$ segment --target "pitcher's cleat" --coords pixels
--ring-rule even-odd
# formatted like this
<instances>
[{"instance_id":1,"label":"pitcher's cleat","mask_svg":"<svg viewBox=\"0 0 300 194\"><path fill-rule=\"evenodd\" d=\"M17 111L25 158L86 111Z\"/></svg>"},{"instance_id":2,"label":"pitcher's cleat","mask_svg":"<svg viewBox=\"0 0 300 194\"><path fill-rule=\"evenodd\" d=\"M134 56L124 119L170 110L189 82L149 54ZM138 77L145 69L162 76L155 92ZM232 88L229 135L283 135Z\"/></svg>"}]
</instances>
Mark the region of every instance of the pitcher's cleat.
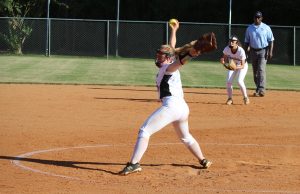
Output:
<instances>
[{"instance_id":1,"label":"pitcher's cleat","mask_svg":"<svg viewBox=\"0 0 300 194\"><path fill-rule=\"evenodd\" d=\"M227 105L229 105L233 104L233 102L232 98L228 98L228 100L226 102Z\"/></svg>"},{"instance_id":2,"label":"pitcher's cleat","mask_svg":"<svg viewBox=\"0 0 300 194\"><path fill-rule=\"evenodd\" d=\"M242 100L244 100L244 104L246 105L250 104L250 101L248 97L246 97Z\"/></svg>"},{"instance_id":3,"label":"pitcher's cleat","mask_svg":"<svg viewBox=\"0 0 300 194\"><path fill-rule=\"evenodd\" d=\"M129 162L126 164L126 166L123 170L119 172L119 175L126 175L137 172L140 172L142 169L139 163L133 164Z\"/></svg>"},{"instance_id":4,"label":"pitcher's cleat","mask_svg":"<svg viewBox=\"0 0 300 194\"><path fill-rule=\"evenodd\" d=\"M206 159L203 159L200 163L203 167L203 168L207 169L208 168L212 165L212 162Z\"/></svg>"}]
</instances>

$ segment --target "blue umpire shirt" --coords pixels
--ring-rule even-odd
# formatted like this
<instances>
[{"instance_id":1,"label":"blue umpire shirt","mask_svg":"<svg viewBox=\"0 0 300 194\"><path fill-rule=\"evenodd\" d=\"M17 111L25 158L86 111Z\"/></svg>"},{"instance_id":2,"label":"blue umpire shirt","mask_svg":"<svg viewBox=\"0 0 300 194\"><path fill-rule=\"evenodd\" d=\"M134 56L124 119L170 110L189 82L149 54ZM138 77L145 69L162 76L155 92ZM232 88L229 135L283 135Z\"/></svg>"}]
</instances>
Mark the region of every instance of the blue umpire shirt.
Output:
<instances>
[{"instance_id":1,"label":"blue umpire shirt","mask_svg":"<svg viewBox=\"0 0 300 194\"><path fill-rule=\"evenodd\" d=\"M273 33L272 32L270 27L264 23L263 22L258 26L257 26L254 24L251 25L247 28L245 36L245 40L244 42L249 44L251 48L257 49L261 49L267 47L269 44L269 42L274 41Z\"/></svg>"}]
</instances>

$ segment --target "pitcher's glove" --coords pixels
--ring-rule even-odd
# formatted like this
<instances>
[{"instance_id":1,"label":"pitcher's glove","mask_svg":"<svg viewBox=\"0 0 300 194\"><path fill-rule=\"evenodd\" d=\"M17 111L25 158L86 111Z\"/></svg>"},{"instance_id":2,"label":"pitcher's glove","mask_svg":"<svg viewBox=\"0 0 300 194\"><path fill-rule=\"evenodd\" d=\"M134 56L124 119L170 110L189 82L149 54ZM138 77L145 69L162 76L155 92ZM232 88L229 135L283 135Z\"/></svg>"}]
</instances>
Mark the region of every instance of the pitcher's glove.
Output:
<instances>
[{"instance_id":1,"label":"pitcher's glove","mask_svg":"<svg viewBox=\"0 0 300 194\"><path fill-rule=\"evenodd\" d=\"M215 35L212 31L211 33L207 33L202 35L195 43L194 48L196 51L200 51L200 55L201 54L213 51L213 50L217 49L217 43Z\"/></svg>"},{"instance_id":2,"label":"pitcher's glove","mask_svg":"<svg viewBox=\"0 0 300 194\"><path fill-rule=\"evenodd\" d=\"M201 36L198 40L195 40L181 47L175 49L175 52L176 56L184 56L192 53L192 56L195 57L200 55L204 53L211 52L217 49L217 43L215 35L212 31L211 33L206 33Z\"/></svg>"},{"instance_id":3,"label":"pitcher's glove","mask_svg":"<svg viewBox=\"0 0 300 194\"><path fill-rule=\"evenodd\" d=\"M223 65L226 69L231 70L233 71L237 69L237 66L234 60L233 59L229 59L227 63L226 61Z\"/></svg>"}]
</instances>

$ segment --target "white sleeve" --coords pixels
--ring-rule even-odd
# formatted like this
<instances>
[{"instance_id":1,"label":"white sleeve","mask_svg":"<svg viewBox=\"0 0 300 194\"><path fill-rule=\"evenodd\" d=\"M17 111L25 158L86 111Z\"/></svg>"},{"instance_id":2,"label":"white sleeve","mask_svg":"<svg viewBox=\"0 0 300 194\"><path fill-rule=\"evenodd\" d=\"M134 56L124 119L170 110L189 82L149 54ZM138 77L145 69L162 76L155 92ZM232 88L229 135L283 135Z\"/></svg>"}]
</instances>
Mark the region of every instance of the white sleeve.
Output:
<instances>
[{"instance_id":1,"label":"white sleeve","mask_svg":"<svg viewBox=\"0 0 300 194\"><path fill-rule=\"evenodd\" d=\"M241 51L240 56L241 60L245 60L246 59L246 55L244 50L241 46L240 49Z\"/></svg>"},{"instance_id":2,"label":"white sleeve","mask_svg":"<svg viewBox=\"0 0 300 194\"><path fill-rule=\"evenodd\" d=\"M268 25L268 39L267 37L268 42L273 41L274 41L274 37L271 29Z\"/></svg>"},{"instance_id":3,"label":"white sleeve","mask_svg":"<svg viewBox=\"0 0 300 194\"><path fill-rule=\"evenodd\" d=\"M230 55L229 48L230 47L226 46L223 51L223 54L226 55Z\"/></svg>"}]
</instances>

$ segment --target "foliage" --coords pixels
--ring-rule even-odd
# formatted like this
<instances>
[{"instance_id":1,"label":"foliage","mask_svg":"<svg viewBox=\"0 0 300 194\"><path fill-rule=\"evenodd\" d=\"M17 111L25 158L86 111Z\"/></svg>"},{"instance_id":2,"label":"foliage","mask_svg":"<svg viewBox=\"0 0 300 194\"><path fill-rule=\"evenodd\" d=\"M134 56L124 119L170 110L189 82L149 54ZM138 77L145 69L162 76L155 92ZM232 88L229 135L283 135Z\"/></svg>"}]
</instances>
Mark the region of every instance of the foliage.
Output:
<instances>
[{"instance_id":1,"label":"foliage","mask_svg":"<svg viewBox=\"0 0 300 194\"><path fill-rule=\"evenodd\" d=\"M18 54L22 54L22 46L27 37L31 34L32 30L32 29L29 24L25 23L24 19L21 17L26 17L29 12L35 5L35 1L31 1L23 2L25 1L7 0L2 0L0 3L0 11L1 11L12 17L14 17L8 20L8 28L7 33L0 33L0 38L1 38L5 41L9 48L11 52Z\"/></svg>"},{"instance_id":2,"label":"foliage","mask_svg":"<svg viewBox=\"0 0 300 194\"><path fill-rule=\"evenodd\" d=\"M12 18L8 20L8 33L6 34L0 33L0 38L1 38L6 42L9 47L10 51L16 54L22 54L22 45L23 45L26 38L31 34L32 30L32 29L29 25L25 24L24 19L19 17L17 18Z\"/></svg>"},{"instance_id":3,"label":"foliage","mask_svg":"<svg viewBox=\"0 0 300 194\"><path fill-rule=\"evenodd\" d=\"M47 0L35 1L37 0L0 0L0 13L5 14L4 16L12 17L8 21L8 27L6 33L0 33L0 39L3 39L8 46L11 52L18 54L22 54L22 48L25 41L27 37L29 37L32 31L31 23L25 22L24 19L26 17L39 17L44 14L44 9L46 8L46 4ZM59 6L63 6L67 7L67 4L61 3L56 0L52 0L55 4Z\"/></svg>"},{"instance_id":4,"label":"foliage","mask_svg":"<svg viewBox=\"0 0 300 194\"><path fill-rule=\"evenodd\" d=\"M182 1L172 0L168 1L154 0L120 0L120 20L127 20L154 21L167 21L171 18L176 18L183 22L220 23L227 23L229 19L229 0L224 1L216 0L204 0L198 1L192 0ZM299 15L300 7L300 3L294 0L254 0L238 1L232 0L232 24L247 24L253 22L253 13L258 10L263 12L265 22L270 25L275 25L300 26L300 20L295 16ZM115 20L117 15L117 0L87 0L83 1L67 0L51 0L51 8L50 16L56 18L101 19ZM28 12L28 17L45 17L47 9L47 0L35 0L36 6ZM0 16L10 16L1 9L1 4L3 4L9 0L0 0ZM13 0L16 2L25 2L32 1L34 0ZM277 13L284 13L284 18L283 15Z\"/></svg>"}]
</instances>

